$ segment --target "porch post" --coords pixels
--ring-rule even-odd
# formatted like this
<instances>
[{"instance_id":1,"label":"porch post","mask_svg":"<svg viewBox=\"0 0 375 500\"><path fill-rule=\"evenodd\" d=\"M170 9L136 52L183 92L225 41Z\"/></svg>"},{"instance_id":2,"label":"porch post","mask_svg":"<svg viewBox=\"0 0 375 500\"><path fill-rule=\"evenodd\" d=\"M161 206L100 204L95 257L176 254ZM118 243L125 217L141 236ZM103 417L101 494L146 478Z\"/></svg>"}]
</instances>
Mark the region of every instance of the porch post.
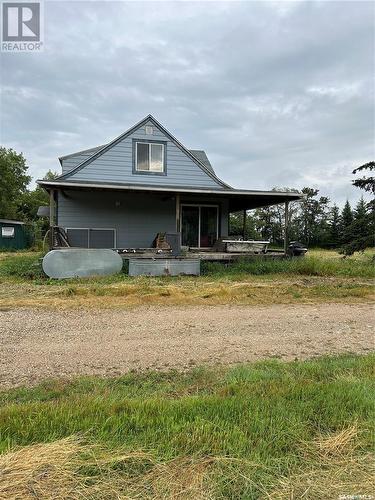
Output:
<instances>
[{"instance_id":1,"label":"porch post","mask_svg":"<svg viewBox=\"0 0 375 500\"><path fill-rule=\"evenodd\" d=\"M287 255L288 249L289 237L288 239L289 220L289 203L287 200L285 203L285 218L284 237L284 254Z\"/></svg>"},{"instance_id":2,"label":"porch post","mask_svg":"<svg viewBox=\"0 0 375 500\"><path fill-rule=\"evenodd\" d=\"M180 194L177 194L177 192L175 197L176 207L176 232L180 232Z\"/></svg>"},{"instance_id":3,"label":"porch post","mask_svg":"<svg viewBox=\"0 0 375 500\"><path fill-rule=\"evenodd\" d=\"M49 222L50 234L49 243L50 249L52 249L54 245L54 226L55 206L55 201L54 199L55 191L54 189L50 189L49 196Z\"/></svg>"},{"instance_id":4,"label":"porch post","mask_svg":"<svg viewBox=\"0 0 375 500\"><path fill-rule=\"evenodd\" d=\"M243 240L245 240L246 229L247 213L246 209L244 209L243 212L243 228L242 232Z\"/></svg>"}]
</instances>

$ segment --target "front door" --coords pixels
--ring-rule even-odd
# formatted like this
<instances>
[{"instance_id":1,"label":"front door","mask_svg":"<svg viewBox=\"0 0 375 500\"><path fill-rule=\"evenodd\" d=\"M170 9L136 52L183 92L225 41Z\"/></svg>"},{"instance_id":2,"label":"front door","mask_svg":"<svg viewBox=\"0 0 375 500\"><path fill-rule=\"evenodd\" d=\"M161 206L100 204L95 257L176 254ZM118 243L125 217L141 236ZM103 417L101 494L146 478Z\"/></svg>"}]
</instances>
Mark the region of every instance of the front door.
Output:
<instances>
[{"instance_id":1,"label":"front door","mask_svg":"<svg viewBox=\"0 0 375 500\"><path fill-rule=\"evenodd\" d=\"M218 206L207 206L203 205L199 206L195 205L182 205L181 210L181 219L182 245L192 247L212 247L218 237Z\"/></svg>"}]
</instances>

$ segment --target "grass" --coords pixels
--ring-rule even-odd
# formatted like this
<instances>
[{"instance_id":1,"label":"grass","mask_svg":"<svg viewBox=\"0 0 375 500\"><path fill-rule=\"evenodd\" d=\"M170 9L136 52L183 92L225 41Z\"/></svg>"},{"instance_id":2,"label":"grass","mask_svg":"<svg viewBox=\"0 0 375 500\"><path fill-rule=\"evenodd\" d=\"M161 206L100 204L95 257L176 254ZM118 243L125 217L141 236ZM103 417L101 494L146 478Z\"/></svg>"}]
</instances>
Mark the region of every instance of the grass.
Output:
<instances>
[{"instance_id":1,"label":"grass","mask_svg":"<svg viewBox=\"0 0 375 500\"><path fill-rule=\"evenodd\" d=\"M260 256L246 258L226 266L221 263L202 262L201 269L202 275L217 278L232 276L241 277L251 274L256 276L269 275L286 275L332 277L352 277L375 278L375 249L368 249L367 251L345 259L335 251L319 250L312 250L305 258L283 259L271 259ZM41 266L42 253L32 252L21 252L17 253L0 253L0 278L13 278L21 280L43 280L47 282L56 282L56 280L50 280L44 275ZM106 278L106 282L128 279L132 279L122 273L117 276ZM65 280L65 282L78 280ZM97 281L98 277L91 280ZM125 272L126 264L123 265Z\"/></svg>"},{"instance_id":2,"label":"grass","mask_svg":"<svg viewBox=\"0 0 375 500\"><path fill-rule=\"evenodd\" d=\"M0 394L0 469L5 471L0 486L0 498L96 498L225 499L292 498L319 499L336 498L340 495L371 494L374 487L371 469L373 464L374 398L374 356L347 356L288 363L271 361L225 368L200 368L184 373L179 372L131 374L116 379L80 378L69 381L48 381L36 387L13 389Z\"/></svg>"},{"instance_id":3,"label":"grass","mask_svg":"<svg viewBox=\"0 0 375 500\"><path fill-rule=\"evenodd\" d=\"M326 277L352 277L375 278L375 266L372 257L372 252L368 252L363 259L354 258L350 259L345 259L338 257L333 257L328 251L324 252L320 251L316 252L313 251L310 255L303 258L285 259L286 260L276 259L274 260L266 258L258 257L250 259L246 259L232 264L225 269L220 263L205 263L204 270L204 274L209 275L239 275L243 274L262 275L270 274L277 275L317 276Z\"/></svg>"},{"instance_id":4,"label":"grass","mask_svg":"<svg viewBox=\"0 0 375 500\"><path fill-rule=\"evenodd\" d=\"M335 302L359 302L374 300L373 278L375 273L375 267L372 261L374 252L370 250L365 253L345 260L333 251L313 251L310 256L300 259L284 260L248 259L226 267L221 264L202 263L202 277L162 277L158 278L144 277L132 278L123 273L114 276L85 279L53 280L45 278L40 267L41 254L30 253L10 254L0 254L0 308L21 307L45 307L60 308L83 307L129 307L141 305L195 305L238 304L242 305Z\"/></svg>"}]
</instances>

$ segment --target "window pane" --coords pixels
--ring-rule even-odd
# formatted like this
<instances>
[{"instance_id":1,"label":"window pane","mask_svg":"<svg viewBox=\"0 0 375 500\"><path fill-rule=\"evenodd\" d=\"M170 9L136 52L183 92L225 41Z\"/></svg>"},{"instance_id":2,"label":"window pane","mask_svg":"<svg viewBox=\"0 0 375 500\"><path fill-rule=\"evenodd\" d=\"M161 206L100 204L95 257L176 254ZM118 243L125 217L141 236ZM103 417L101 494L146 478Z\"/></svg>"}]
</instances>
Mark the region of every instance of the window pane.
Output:
<instances>
[{"instance_id":1,"label":"window pane","mask_svg":"<svg viewBox=\"0 0 375 500\"><path fill-rule=\"evenodd\" d=\"M137 143L137 170L146 171L150 170L149 169L149 144L147 143Z\"/></svg>"},{"instance_id":2,"label":"window pane","mask_svg":"<svg viewBox=\"0 0 375 500\"><path fill-rule=\"evenodd\" d=\"M163 172L164 169L163 164L163 145L157 144L151 144L151 157L150 170L152 171Z\"/></svg>"},{"instance_id":3,"label":"window pane","mask_svg":"<svg viewBox=\"0 0 375 500\"><path fill-rule=\"evenodd\" d=\"M215 242L217 238L217 207L201 207L201 214L200 237L200 247L211 247Z\"/></svg>"},{"instance_id":4,"label":"window pane","mask_svg":"<svg viewBox=\"0 0 375 500\"><path fill-rule=\"evenodd\" d=\"M182 245L192 247L198 247L199 220L199 207L184 206L182 209Z\"/></svg>"},{"instance_id":5,"label":"window pane","mask_svg":"<svg viewBox=\"0 0 375 500\"><path fill-rule=\"evenodd\" d=\"M87 247L89 246L88 241L89 230L85 229L67 228L66 231L68 236L68 240L71 247L89 248Z\"/></svg>"},{"instance_id":6,"label":"window pane","mask_svg":"<svg viewBox=\"0 0 375 500\"><path fill-rule=\"evenodd\" d=\"M109 248L111 249L115 247L115 237L114 239L115 234L114 230L110 229L90 229L90 248Z\"/></svg>"}]
</instances>

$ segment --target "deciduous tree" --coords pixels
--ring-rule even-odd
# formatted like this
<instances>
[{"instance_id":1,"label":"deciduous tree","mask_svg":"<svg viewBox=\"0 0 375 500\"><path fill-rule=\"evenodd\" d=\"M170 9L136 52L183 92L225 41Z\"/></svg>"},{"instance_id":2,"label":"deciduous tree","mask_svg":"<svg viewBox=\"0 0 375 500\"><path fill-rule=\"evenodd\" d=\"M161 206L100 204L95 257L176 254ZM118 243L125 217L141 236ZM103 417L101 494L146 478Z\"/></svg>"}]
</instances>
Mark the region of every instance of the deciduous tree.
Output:
<instances>
[{"instance_id":1,"label":"deciduous tree","mask_svg":"<svg viewBox=\"0 0 375 500\"><path fill-rule=\"evenodd\" d=\"M7 149L3 147L0 147L0 218L17 218L18 207L21 201L22 196L26 193L27 187L31 180L31 178L27 173L28 168L24 157L22 153L17 153L12 149Z\"/></svg>"}]
</instances>

